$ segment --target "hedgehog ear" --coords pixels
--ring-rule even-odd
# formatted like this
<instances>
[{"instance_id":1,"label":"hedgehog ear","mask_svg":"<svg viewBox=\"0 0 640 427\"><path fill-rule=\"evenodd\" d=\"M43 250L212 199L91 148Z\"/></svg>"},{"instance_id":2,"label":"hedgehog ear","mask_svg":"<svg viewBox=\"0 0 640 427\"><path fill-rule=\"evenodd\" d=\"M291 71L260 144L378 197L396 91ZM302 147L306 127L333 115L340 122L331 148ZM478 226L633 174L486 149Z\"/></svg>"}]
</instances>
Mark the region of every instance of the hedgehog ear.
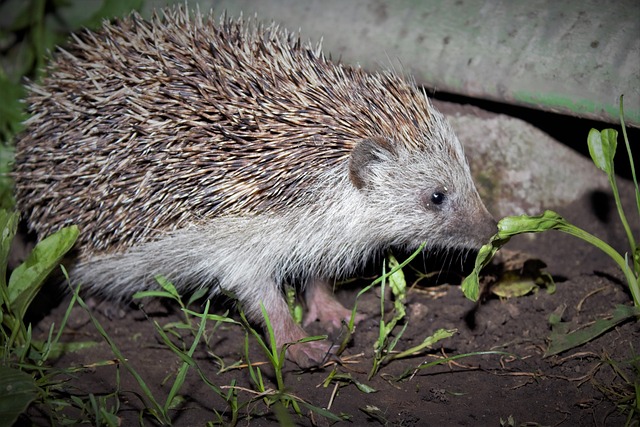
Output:
<instances>
[{"instance_id":1,"label":"hedgehog ear","mask_svg":"<svg viewBox=\"0 0 640 427\"><path fill-rule=\"evenodd\" d=\"M394 145L388 138L380 137L371 137L358 142L351 152L349 162L349 177L354 186L359 189L366 187L370 184L370 180L369 176L372 168L377 164L387 161L391 157L396 155L396 151Z\"/></svg>"}]
</instances>

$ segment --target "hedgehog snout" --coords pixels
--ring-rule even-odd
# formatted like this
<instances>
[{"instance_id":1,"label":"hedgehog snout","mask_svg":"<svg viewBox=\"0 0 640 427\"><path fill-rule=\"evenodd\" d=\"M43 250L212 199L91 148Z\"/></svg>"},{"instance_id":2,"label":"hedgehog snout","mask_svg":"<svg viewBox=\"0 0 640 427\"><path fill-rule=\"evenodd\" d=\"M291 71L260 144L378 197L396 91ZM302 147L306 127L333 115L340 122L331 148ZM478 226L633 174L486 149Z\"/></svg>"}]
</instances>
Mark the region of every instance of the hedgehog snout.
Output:
<instances>
[{"instance_id":1,"label":"hedgehog snout","mask_svg":"<svg viewBox=\"0 0 640 427\"><path fill-rule=\"evenodd\" d=\"M488 211L483 204L480 209L482 210L479 214L479 220L476 227L476 233L481 246L482 245L487 244L490 239L498 230L497 226L497 222L493 216Z\"/></svg>"}]
</instances>

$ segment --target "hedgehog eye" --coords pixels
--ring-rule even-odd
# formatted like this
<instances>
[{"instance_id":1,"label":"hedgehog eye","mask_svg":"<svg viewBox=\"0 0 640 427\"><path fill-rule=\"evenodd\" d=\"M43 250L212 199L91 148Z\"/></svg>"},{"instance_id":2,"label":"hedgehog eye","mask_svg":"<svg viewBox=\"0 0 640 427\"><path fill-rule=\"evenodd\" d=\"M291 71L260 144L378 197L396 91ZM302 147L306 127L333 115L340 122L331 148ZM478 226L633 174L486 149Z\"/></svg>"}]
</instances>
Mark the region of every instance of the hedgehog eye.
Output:
<instances>
[{"instance_id":1,"label":"hedgehog eye","mask_svg":"<svg viewBox=\"0 0 640 427\"><path fill-rule=\"evenodd\" d=\"M439 188L429 191L425 191L422 196L422 202L425 207L433 209L438 208L446 202L447 198L447 188Z\"/></svg>"},{"instance_id":2,"label":"hedgehog eye","mask_svg":"<svg viewBox=\"0 0 640 427\"><path fill-rule=\"evenodd\" d=\"M437 205L441 205L445 200L446 196L444 192L438 191L434 191L431 195L430 199L433 204Z\"/></svg>"}]
</instances>

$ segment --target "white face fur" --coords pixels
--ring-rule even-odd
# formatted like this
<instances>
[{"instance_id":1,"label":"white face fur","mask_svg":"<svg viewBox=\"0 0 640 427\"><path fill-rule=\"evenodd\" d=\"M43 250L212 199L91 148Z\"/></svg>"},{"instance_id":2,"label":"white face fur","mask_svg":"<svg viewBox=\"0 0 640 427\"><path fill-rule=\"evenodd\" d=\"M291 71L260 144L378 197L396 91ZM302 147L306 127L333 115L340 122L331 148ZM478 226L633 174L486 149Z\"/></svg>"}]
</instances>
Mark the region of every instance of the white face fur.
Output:
<instances>
[{"instance_id":1,"label":"white face fur","mask_svg":"<svg viewBox=\"0 0 640 427\"><path fill-rule=\"evenodd\" d=\"M460 144L452 132L446 132L443 137L448 137L450 141L428 141L419 149L396 143L384 138L374 138L361 141L352 152L349 167L351 181L365 196L366 204L376 217L374 221L388 234L385 239L392 244L415 247L425 241L429 247L454 248L477 248L486 242L496 230L495 222L482 203L474 185Z\"/></svg>"}]
</instances>

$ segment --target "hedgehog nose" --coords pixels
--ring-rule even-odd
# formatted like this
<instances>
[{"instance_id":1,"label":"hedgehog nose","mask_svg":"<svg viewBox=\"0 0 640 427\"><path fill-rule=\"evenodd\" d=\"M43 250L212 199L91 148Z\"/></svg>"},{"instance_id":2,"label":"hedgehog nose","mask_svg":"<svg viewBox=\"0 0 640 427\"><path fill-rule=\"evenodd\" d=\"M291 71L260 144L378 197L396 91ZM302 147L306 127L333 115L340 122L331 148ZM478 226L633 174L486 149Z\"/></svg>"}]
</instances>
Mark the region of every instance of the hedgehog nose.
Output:
<instances>
[{"instance_id":1,"label":"hedgehog nose","mask_svg":"<svg viewBox=\"0 0 640 427\"><path fill-rule=\"evenodd\" d=\"M488 243L488 242L493 235L497 233L498 229L497 226L497 222L491 213L483 206L481 207L480 215L477 217L480 219L477 225L478 236L484 243Z\"/></svg>"}]
</instances>

